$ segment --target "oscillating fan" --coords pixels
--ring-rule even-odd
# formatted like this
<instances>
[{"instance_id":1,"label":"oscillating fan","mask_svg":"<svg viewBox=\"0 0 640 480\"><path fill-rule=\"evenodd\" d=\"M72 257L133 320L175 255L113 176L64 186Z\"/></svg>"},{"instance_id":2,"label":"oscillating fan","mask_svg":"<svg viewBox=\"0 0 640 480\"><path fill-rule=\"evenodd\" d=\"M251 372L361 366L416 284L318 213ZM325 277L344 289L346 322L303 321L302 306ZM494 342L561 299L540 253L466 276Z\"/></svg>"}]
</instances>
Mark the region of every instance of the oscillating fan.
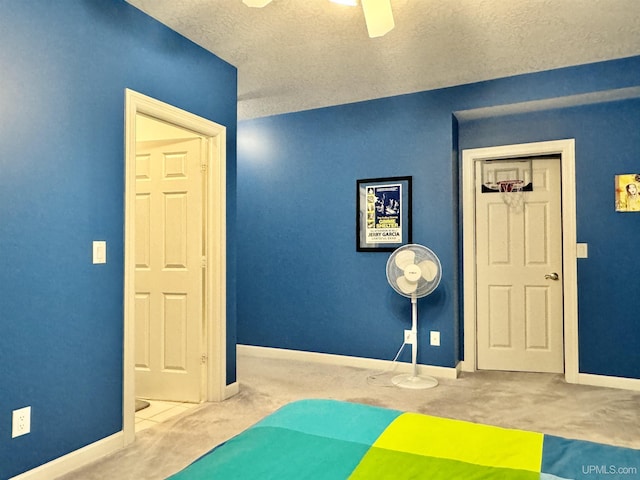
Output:
<instances>
[{"instance_id":1,"label":"oscillating fan","mask_svg":"<svg viewBox=\"0 0 640 480\"><path fill-rule=\"evenodd\" d=\"M386 269L387 280L393 289L398 293L411 299L412 311L412 327L408 341L412 346L412 373L398 375L392 378L393 384L403 388L420 389L435 387L438 383L435 378L417 375L417 299L431 294L439 284L441 277L441 265L437 256L427 247L416 244L408 244L397 249L392 253L387 262Z\"/></svg>"}]
</instances>

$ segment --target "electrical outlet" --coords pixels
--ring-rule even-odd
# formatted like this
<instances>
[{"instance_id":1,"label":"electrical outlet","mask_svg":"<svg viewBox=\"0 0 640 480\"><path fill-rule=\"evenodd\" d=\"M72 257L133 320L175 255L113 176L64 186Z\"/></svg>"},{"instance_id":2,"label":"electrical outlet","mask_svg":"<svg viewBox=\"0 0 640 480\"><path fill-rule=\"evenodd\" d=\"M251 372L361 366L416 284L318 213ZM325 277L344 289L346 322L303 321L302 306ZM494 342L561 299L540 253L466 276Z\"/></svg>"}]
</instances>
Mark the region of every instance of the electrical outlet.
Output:
<instances>
[{"instance_id":1,"label":"electrical outlet","mask_svg":"<svg viewBox=\"0 0 640 480\"><path fill-rule=\"evenodd\" d=\"M413 331L411 330L404 330L404 342L407 344L411 344L411 345L415 344L415 335Z\"/></svg>"},{"instance_id":2,"label":"electrical outlet","mask_svg":"<svg viewBox=\"0 0 640 480\"><path fill-rule=\"evenodd\" d=\"M29 406L13 411L12 421L12 438L13 438L30 433L31 415L31 407Z\"/></svg>"},{"instance_id":3,"label":"electrical outlet","mask_svg":"<svg viewBox=\"0 0 640 480\"><path fill-rule=\"evenodd\" d=\"M438 331L430 331L430 345L435 346L440 346L440 332Z\"/></svg>"}]
</instances>

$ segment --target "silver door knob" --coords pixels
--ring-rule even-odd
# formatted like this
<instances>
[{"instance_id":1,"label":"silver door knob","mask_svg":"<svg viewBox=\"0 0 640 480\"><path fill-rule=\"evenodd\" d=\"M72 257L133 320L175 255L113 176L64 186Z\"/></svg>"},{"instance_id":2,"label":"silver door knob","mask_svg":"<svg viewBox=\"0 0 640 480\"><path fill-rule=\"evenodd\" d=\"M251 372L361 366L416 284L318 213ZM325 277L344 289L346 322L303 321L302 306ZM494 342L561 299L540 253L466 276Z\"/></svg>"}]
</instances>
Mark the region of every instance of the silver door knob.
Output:
<instances>
[{"instance_id":1,"label":"silver door knob","mask_svg":"<svg viewBox=\"0 0 640 480\"><path fill-rule=\"evenodd\" d=\"M553 272L553 273L545 275L545 279L550 279L556 281L560 278L559 277L558 273Z\"/></svg>"}]
</instances>

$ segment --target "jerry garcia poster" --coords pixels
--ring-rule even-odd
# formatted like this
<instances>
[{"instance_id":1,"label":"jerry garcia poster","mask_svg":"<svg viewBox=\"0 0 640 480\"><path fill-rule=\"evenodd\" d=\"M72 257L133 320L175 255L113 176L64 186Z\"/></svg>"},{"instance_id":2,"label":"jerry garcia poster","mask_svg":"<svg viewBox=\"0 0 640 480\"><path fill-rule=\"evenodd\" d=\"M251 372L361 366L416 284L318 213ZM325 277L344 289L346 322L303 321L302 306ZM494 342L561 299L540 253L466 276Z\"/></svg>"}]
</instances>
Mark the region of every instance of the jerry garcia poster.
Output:
<instances>
[{"instance_id":1,"label":"jerry garcia poster","mask_svg":"<svg viewBox=\"0 0 640 480\"><path fill-rule=\"evenodd\" d=\"M358 182L358 230L357 235L359 251L373 250L382 251L390 251L402 245L410 242L410 201L411 177L394 177L396 178L360 180Z\"/></svg>"}]
</instances>

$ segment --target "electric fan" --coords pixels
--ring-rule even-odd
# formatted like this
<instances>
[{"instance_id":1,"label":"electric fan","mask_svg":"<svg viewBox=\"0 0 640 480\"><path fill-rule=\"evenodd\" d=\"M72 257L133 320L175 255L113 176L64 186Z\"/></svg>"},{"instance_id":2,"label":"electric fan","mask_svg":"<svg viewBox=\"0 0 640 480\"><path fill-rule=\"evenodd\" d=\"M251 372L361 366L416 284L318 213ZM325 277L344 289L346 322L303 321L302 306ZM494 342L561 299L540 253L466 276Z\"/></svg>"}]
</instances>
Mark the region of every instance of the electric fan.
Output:
<instances>
[{"instance_id":1,"label":"electric fan","mask_svg":"<svg viewBox=\"0 0 640 480\"><path fill-rule=\"evenodd\" d=\"M405 342L412 345L412 373L398 375L392 378L392 384L403 388L420 389L435 387L439 384L435 378L417 375L417 299L431 294L439 284L441 277L441 265L437 256L427 247L416 244L409 244L398 248L390 256L387 262L386 269L387 280L391 286L397 293L411 299L412 311L412 325L408 341L405 337Z\"/></svg>"}]
</instances>

